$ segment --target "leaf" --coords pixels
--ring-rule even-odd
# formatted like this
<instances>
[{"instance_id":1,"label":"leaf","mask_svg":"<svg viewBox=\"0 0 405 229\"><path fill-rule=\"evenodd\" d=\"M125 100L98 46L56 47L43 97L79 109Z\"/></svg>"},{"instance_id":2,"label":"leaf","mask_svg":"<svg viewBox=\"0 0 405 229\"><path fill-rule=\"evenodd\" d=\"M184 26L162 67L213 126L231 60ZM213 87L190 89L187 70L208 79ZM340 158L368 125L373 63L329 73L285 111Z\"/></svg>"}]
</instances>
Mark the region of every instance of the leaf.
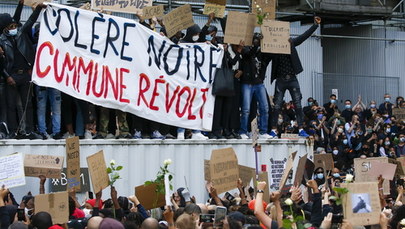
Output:
<instances>
[{"instance_id":1,"label":"leaf","mask_svg":"<svg viewBox=\"0 0 405 229\"><path fill-rule=\"evenodd\" d=\"M342 205L342 201L339 197L336 201L336 205Z\"/></svg>"},{"instance_id":2,"label":"leaf","mask_svg":"<svg viewBox=\"0 0 405 229\"><path fill-rule=\"evenodd\" d=\"M173 185L169 184L171 185L169 187L172 192L173 189Z\"/></svg>"},{"instance_id":3,"label":"leaf","mask_svg":"<svg viewBox=\"0 0 405 229\"><path fill-rule=\"evenodd\" d=\"M145 181L144 184L145 186L153 184L155 182L149 181Z\"/></svg>"},{"instance_id":4,"label":"leaf","mask_svg":"<svg viewBox=\"0 0 405 229\"><path fill-rule=\"evenodd\" d=\"M349 192L349 190L347 188L335 187L334 186L333 190L340 194L345 194Z\"/></svg>"},{"instance_id":5,"label":"leaf","mask_svg":"<svg viewBox=\"0 0 405 229\"><path fill-rule=\"evenodd\" d=\"M123 169L123 166L118 166L116 169L116 171L119 171Z\"/></svg>"},{"instance_id":6,"label":"leaf","mask_svg":"<svg viewBox=\"0 0 405 229\"><path fill-rule=\"evenodd\" d=\"M107 173L109 174L112 173L112 170L109 166L107 169Z\"/></svg>"},{"instance_id":7,"label":"leaf","mask_svg":"<svg viewBox=\"0 0 405 229\"><path fill-rule=\"evenodd\" d=\"M287 229L291 229L292 227L292 221L291 223L290 219L283 219L283 226L282 224L283 228Z\"/></svg>"},{"instance_id":8,"label":"leaf","mask_svg":"<svg viewBox=\"0 0 405 229\"><path fill-rule=\"evenodd\" d=\"M171 181L173 178L173 176L171 175L168 176L169 181Z\"/></svg>"}]
</instances>

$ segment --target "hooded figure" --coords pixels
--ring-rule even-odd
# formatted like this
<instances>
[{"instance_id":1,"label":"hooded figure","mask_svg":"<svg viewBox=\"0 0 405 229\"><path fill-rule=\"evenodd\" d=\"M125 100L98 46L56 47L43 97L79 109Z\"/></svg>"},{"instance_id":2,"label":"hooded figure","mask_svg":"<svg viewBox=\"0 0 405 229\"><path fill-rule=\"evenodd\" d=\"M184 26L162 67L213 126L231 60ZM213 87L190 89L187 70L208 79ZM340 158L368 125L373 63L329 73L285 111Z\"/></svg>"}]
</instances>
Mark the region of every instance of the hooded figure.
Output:
<instances>
[{"instance_id":1,"label":"hooded figure","mask_svg":"<svg viewBox=\"0 0 405 229\"><path fill-rule=\"evenodd\" d=\"M200 34L201 30L199 26L196 24L194 24L194 25L188 28L187 29L185 37L179 42L183 43L193 43L201 41Z\"/></svg>"}]
</instances>

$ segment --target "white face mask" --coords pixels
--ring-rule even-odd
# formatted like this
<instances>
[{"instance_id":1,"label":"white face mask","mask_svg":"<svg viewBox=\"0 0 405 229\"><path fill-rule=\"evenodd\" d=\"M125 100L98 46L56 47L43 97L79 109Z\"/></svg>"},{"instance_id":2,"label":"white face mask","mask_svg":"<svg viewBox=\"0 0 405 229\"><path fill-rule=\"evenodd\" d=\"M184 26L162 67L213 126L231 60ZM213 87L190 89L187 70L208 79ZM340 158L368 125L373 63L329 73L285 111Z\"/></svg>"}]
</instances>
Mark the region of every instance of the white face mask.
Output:
<instances>
[{"instance_id":1,"label":"white face mask","mask_svg":"<svg viewBox=\"0 0 405 229\"><path fill-rule=\"evenodd\" d=\"M33 209L29 209L25 207L24 210L26 218L30 218L33 214Z\"/></svg>"},{"instance_id":2,"label":"white face mask","mask_svg":"<svg viewBox=\"0 0 405 229\"><path fill-rule=\"evenodd\" d=\"M333 150L333 154L336 155L340 152L337 150Z\"/></svg>"},{"instance_id":3,"label":"white face mask","mask_svg":"<svg viewBox=\"0 0 405 229\"><path fill-rule=\"evenodd\" d=\"M9 31L9 35L12 36L16 36L18 32L17 28L14 29L10 30Z\"/></svg>"},{"instance_id":4,"label":"white face mask","mask_svg":"<svg viewBox=\"0 0 405 229\"><path fill-rule=\"evenodd\" d=\"M86 218L91 218L92 216L92 209L90 209L84 208L83 211L85 215Z\"/></svg>"},{"instance_id":5,"label":"white face mask","mask_svg":"<svg viewBox=\"0 0 405 229\"><path fill-rule=\"evenodd\" d=\"M192 37L192 40L195 41L193 42L198 41L199 37L199 35L196 35Z\"/></svg>"},{"instance_id":6,"label":"white face mask","mask_svg":"<svg viewBox=\"0 0 405 229\"><path fill-rule=\"evenodd\" d=\"M343 129L342 128L338 128L338 132L341 133L343 133Z\"/></svg>"}]
</instances>

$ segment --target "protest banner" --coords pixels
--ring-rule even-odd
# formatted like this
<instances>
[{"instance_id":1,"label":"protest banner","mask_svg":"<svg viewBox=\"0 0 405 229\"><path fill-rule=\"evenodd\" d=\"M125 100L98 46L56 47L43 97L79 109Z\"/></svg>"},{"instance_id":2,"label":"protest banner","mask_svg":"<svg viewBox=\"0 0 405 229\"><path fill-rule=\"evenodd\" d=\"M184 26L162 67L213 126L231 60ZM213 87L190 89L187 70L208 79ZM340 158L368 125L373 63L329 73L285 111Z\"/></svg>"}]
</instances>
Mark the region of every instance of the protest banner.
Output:
<instances>
[{"instance_id":1,"label":"protest banner","mask_svg":"<svg viewBox=\"0 0 405 229\"><path fill-rule=\"evenodd\" d=\"M280 188L277 190L282 191L285 185L292 168L293 168L293 164L295 157L297 153L297 151L293 152L289 155L287 162L285 166L284 172L282 176L278 186Z\"/></svg>"},{"instance_id":2,"label":"protest banner","mask_svg":"<svg viewBox=\"0 0 405 229\"><path fill-rule=\"evenodd\" d=\"M399 108L393 108L392 111L393 116L397 116L396 117L397 120L404 119L405 119L405 109L401 108L403 109Z\"/></svg>"},{"instance_id":3,"label":"protest banner","mask_svg":"<svg viewBox=\"0 0 405 229\"><path fill-rule=\"evenodd\" d=\"M24 5L31 7L35 7L39 4L45 2L51 2L51 0L25 0L24 3Z\"/></svg>"},{"instance_id":4,"label":"protest banner","mask_svg":"<svg viewBox=\"0 0 405 229\"><path fill-rule=\"evenodd\" d=\"M68 190L68 185L67 172L66 168L63 168L59 178L52 178L51 182L48 183L50 192L60 192ZM90 181L88 168L80 168L80 190L76 192L79 193L84 193L90 191L91 191L90 185Z\"/></svg>"},{"instance_id":5,"label":"protest banner","mask_svg":"<svg viewBox=\"0 0 405 229\"><path fill-rule=\"evenodd\" d=\"M388 162L388 158L384 157L376 157L374 158L365 158L367 159L355 158L354 161L355 179L355 183L360 182L370 182L377 181L378 179L378 175L374 175L370 174L370 171L372 166L372 162L375 161L382 163L386 163ZM391 194L390 193L390 184L389 180L384 180L383 187L383 191L385 195Z\"/></svg>"},{"instance_id":6,"label":"protest banner","mask_svg":"<svg viewBox=\"0 0 405 229\"><path fill-rule=\"evenodd\" d=\"M405 157L404 156L396 158L396 162L397 160L400 164L403 172L405 173Z\"/></svg>"},{"instance_id":7,"label":"protest banner","mask_svg":"<svg viewBox=\"0 0 405 229\"><path fill-rule=\"evenodd\" d=\"M349 192L342 195L344 216L353 226L363 226L370 225L379 224L379 219L381 211L381 208L378 190L378 186L377 182L362 182L360 183L342 183L340 187L347 188Z\"/></svg>"},{"instance_id":8,"label":"protest banner","mask_svg":"<svg viewBox=\"0 0 405 229\"><path fill-rule=\"evenodd\" d=\"M143 8L142 19L149 19L155 17L160 17L164 16L164 5L157 5L155 6L150 6Z\"/></svg>"},{"instance_id":9,"label":"protest banner","mask_svg":"<svg viewBox=\"0 0 405 229\"><path fill-rule=\"evenodd\" d=\"M87 157L87 162L93 190L96 193L105 188L108 187L109 183L109 178L107 173L107 169L104 157L104 154L102 150L99 152Z\"/></svg>"},{"instance_id":10,"label":"protest banner","mask_svg":"<svg viewBox=\"0 0 405 229\"><path fill-rule=\"evenodd\" d=\"M0 187L4 186L9 189L11 188L25 185L24 162L23 157L21 153L16 153L9 155L1 157L0 158L0 169L1 167L0 176Z\"/></svg>"},{"instance_id":11,"label":"protest banner","mask_svg":"<svg viewBox=\"0 0 405 229\"><path fill-rule=\"evenodd\" d=\"M219 194L230 190L236 188L236 182L239 177L239 173L238 160L236 154L232 148L226 148L222 149L213 150L211 155L210 164L210 172L211 180L218 193Z\"/></svg>"},{"instance_id":12,"label":"protest banner","mask_svg":"<svg viewBox=\"0 0 405 229\"><path fill-rule=\"evenodd\" d=\"M244 41L245 46L251 46L252 44L253 34L255 26L256 20L256 15L252 14L234 11L230 11L228 14L224 39L224 42L227 43L239 45L241 41Z\"/></svg>"},{"instance_id":13,"label":"protest banner","mask_svg":"<svg viewBox=\"0 0 405 229\"><path fill-rule=\"evenodd\" d=\"M171 37L175 35L177 32L187 28L194 25L195 24L193 20L191 9L191 5L187 4L173 10L164 16L163 19L167 35L167 37Z\"/></svg>"},{"instance_id":14,"label":"protest banner","mask_svg":"<svg viewBox=\"0 0 405 229\"><path fill-rule=\"evenodd\" d=\"M90 11L49 3L42 15L40 33L32 78L35 84L42 86L55 88L76 98L109 108L122 110L150 120L180 127L203 130L211 130L215 98L212 94L211 84L214 78L216 69L222 65L223 49L205 43L195 44L191 46L186 44L174 44L170 40L132 20L108 15L103 15Z\"/></svg>"},{"instance_id":15,"label":"protest banner","mask_svg":"<svg viewBox=\"0 0 405 229\"><path fill-rule=\"evenodd\" d=\"M205 2L203 12L203 14L208 15L211 13L214 13L216 18L223 18L225 13L225 10L226 6L224 5L220 5L208 2Z\"/></svg>"},{"instance_id":16,"label":"protest banner","mask_svg":"<svg viewBox=\"0 0 405 229\"><path fill-rule=\"evenodd\" d=\"M274 20L276 17L276 1L274 0L253 0L252 9L252 13L256 15L260 13L261 14L266 14L266 15L265 19Z\"/></svg>"},{"instance_id":17,"label":"protest banner","mask_svg":"<svg viewBox=\"0 0 405 229\"><path fill-rule=\"evenodd\" d=\"M79 191L81 186L79 185L81 184L80 179L81 174L80 169L80 152L79 137L77 136L75 137L66 139L66 149L67 175L67 179L68 183L67 186L67 190L69 190L74 187L76 191Z\"/></svg>"},{"instance_id":18,"label":"protest banner","mask_svg":"<svg viewBox=\"0 0 405 229\"><path fill-rule=\"evenodd\" d=\"M51 215L53 224L63 224L68 222L69 218L69 209L68 192L56 192L58 193L44 194L36 195L35 198L35 211L36 213L41 212L47 212Z\"/></svg>"},{"instance_id":19,"label":"protest banner","mask_svg":"<svg viewBox=\"0 0 405 229\"><path fill-rule=\"evenodd\" d=\"M321 167L325 170L323 171L332 170L334 167L334 163L332 154L328 153L324 154L314 154L314 162L315 168Z\"/></svg>"},{"instance_id":20,"label":"protest banner","mask_svg":"<svg viewBox=\"0 0 405 229\"><path fill-rule=\"evenodd\" d=\"M148 210L160 207L165 206L165 195L161 193L156 192L157 188L157 183L152 183L154 184L146 185L142 185L135 187L135 194L140 202L141 202L143 207L147 210Z\"/></svg>"},{"instance_id":21,"label":"protest banner","mask_svg":"<svg viewBox=\"0 0 405 229\"><path fill-rule=\"evenodd\" d=\"M261 41L261 51L265 53L287 54L291 54L291 45L289 41L290 35L290 26L289 22L285 22L272 20L264 20L262 26L261 24L261 29L263 37Z\"/></svg>"},{"instance_id":22,"label":"protest banner","mask_svg":"<svg viewBox=\"0 0 405 229\"><path fill-rule=\"evenodd\" d=\"M95 10L106 10L114 12L119 12L137 14L142 14L142 10L143 8L148 6L152 6L152 0L118 0L114 1L96 0L91 0L92 9Z\"/></svg>"},{"instance_id":23,"label":"protest banner","mask_svg":"<svg viewBox=\"0 0 405 229\"><path fill-rule=\"evenodd\" d=\"M43 175L47 178L58 178L60 175L62 169L64 157L63 156L41 155L36 155L26 154L24 157L24 166L25 176L37 177L41 175Z\"/></svg>"}]
</instances>

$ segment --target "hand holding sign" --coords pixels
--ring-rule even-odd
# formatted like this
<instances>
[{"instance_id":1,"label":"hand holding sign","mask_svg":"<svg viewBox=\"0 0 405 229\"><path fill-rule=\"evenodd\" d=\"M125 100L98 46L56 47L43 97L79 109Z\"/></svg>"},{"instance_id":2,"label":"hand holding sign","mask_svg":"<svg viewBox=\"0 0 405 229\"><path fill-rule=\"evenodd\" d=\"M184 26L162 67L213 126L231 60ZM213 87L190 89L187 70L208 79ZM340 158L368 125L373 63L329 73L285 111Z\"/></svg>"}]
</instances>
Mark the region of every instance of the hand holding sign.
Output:
<instances>
[{"instance_id":1,"label":"hand holding sign","mask_svg":"<svg viewBox=\"0 0 405 229\"><path fill-rule=\"evenodd\" d=\"M321 22L321 18L317 16L315 17L314 18L315 23L319 25Z\"/></svg>"}]
</instances>

